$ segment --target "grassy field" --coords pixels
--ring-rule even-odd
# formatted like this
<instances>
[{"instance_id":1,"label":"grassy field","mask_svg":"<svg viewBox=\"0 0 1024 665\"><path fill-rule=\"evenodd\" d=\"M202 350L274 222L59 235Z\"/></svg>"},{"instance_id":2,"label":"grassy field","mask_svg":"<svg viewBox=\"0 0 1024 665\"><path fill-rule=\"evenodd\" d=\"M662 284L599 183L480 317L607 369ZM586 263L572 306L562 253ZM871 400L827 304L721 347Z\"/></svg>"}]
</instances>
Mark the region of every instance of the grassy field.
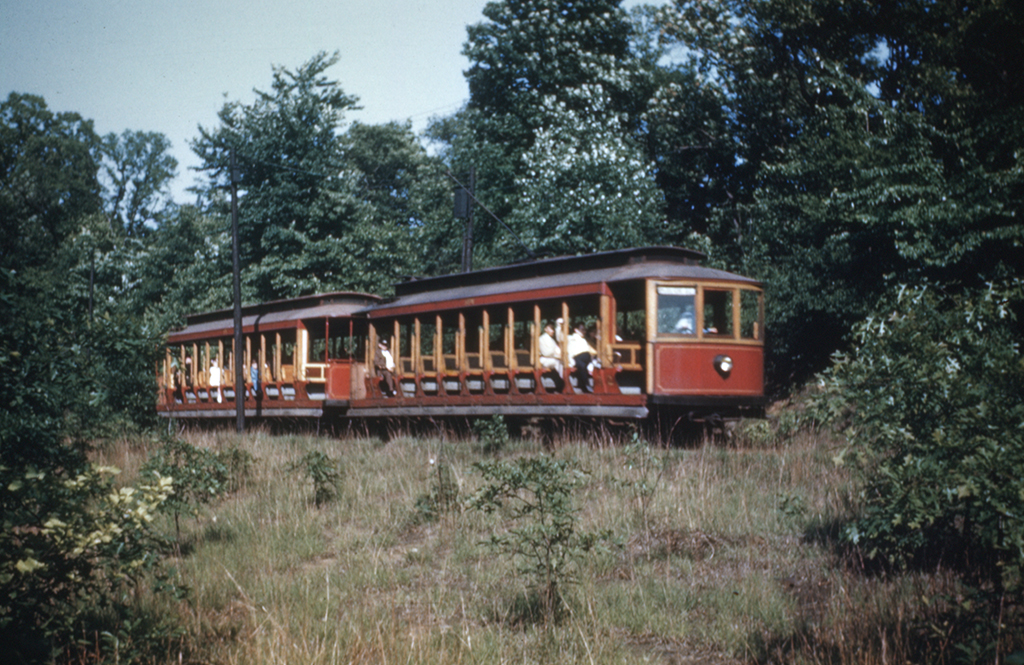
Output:
<instances>
[{"instance_id":1,"label":"grassy field","mask_svg":"<svg viewBox=\"0 0 1024 665\"><path fill-rule=\"evenodd\" d=\"M182 520L177 554L172 559L177 581L191 590L186 603L140 593L140 612L172 617L185 631L168 646L172 662L233 664L408 663L896 663L946 660L953 651L948 609L940 599L957 594L954 578L942 572L870 575L851 557L839 554L835 530L856 506L858 487L846 471L832 462L836 451L827 439L803 433L777 447L702 445L686 449L650 447L599 433L564 437L548 450L535 442L514 439L495 451L478 440L394 436L391 440L272 435L258 431L241 436L226 432L185 432L185 441L217 452L238 447L255 460L235 492ZM531 584L510 558L483 544L490 534L509 527L508 517L465 508L465 502L484 482L474 462L543 454L576 461L588 479L573 495L582 531L609 530L613 537L604 551L580 558L576 584L565 585L560 621L545 621L530 614ZM295 463L318 450L342 472L336 498L315 506L314 484ZM126 442L103 449L100 461L121 467L129 483L150 451L148 445ZM435 516L422 509L437 493L440 464L452 474L459 496L452 509ZM170 517L165 532L175 534Z\"/></svg>"}]
</instances>

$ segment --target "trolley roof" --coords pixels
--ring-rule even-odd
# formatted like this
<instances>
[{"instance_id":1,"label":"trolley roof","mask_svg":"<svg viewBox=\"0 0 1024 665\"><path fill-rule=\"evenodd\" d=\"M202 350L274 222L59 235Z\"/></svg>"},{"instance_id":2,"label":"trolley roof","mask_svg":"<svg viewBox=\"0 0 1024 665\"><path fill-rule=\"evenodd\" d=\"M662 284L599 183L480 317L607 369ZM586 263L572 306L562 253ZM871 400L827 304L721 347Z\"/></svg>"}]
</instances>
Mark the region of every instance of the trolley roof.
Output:
<instances>
[{"instance_id":1,"label":"trolley roof","mask_svg":"<svg viewBox=\"0 0 1024 665\"><path fill-rule=\"evenodd\" d=\"M758 281L729 272L700 266L698 261L706 257L703 253L683 248L657 246L610 251L578 256L559 257L475 271L407 281L396 285L396 298L367 308L367 314L371 317L396 314L402 311L426 305L450 302L455 306L468 300L518 293L564 291L578 292L592 285L597 292L601 284L647 279L675 279L736 282L760 287Z\"/></svg>"},{"instance_id":2,"label":"trolley roof","mask_svg":"<svg viewBox=\"0 0 1024 665\"><path fill-rule=\"evenodd\" d=\"M242 327L263 326L302 319L349 317L363 310L374 303L380 301L380 297L372 294L352 292L332 292L243 306L242 311ZM199 336L206 336L226 330L234 330L234 312L232 308L188 315L185 328L171 332L171 339L183 339Z\"/></svg>"},{"instance_id":3,"label":"trolley roof","mask_svg":"<svg viewBox=\"0 0 1024 665\"><path fill-rule=\"evenodd\" d=\"M609 251L577 256L565 256L436 277L413 279L395 285L396 297L385 302L377 295L354 292L332 292L243 306L243 327L248 328L258 325L267 329L303 319L367 316L371 318L400 314L430 306L442 308L465 306L467 302L506 298L513 294L547 294L543 297L599 292L603 285L643 279L688 280L730 282L759 287L761 282L729 272L700 266L699 261L706 257L703 253L678 247L654 246ZM185 327L169 334L171 342L227 334L233 329L233 308L188 315Z\"/></svg>"}]
</instances>

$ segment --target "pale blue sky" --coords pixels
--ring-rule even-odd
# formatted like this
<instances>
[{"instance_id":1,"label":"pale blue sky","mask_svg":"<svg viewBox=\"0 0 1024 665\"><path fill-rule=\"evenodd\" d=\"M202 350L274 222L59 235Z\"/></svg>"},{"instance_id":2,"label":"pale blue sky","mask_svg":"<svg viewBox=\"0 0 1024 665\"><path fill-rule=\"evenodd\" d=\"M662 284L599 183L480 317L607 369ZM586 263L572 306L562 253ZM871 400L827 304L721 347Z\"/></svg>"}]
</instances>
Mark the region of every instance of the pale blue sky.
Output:
<instances>
[{"instance_id":1,"label":"pale blue sky","mask_svg":"<svg viewBox=\"0 0 1024 665\"><path fill-rule=\"evenodd\" d=\"M430 117L455 112L469 95L462 73L469 65L461 53L468 25L481 22L485 0L184 0L0 0L0 93L5 100L11 91L41 95L53 112L72 111L94 120L98 134L131 130L163 132L172 142L172 154L179 160L179 175L172 189L178 202L186 201L182 192L195 176L185 167L198 164L187 145L197 134L197 126L216 127L216 114L226 100L252 101L252 88L269 89L274 64L294 69L320 51L339 51L342 59L327 74L339 82L346 93L359 96L363 110L350 113L346 118L368 123L411 120L419 132Z\"/></svg>"},{"instance_id":2,"label":"pale blue sky","mask_svg":"<svg viewBox=\"0 0 1024 665\"><path fill-rule=\"evenodd\" d=\"M461 54L467 26L483 21L484 0L147 0L0 0L0 94L4 100L12 92L42 95L52 112L74 111L93 121L99 134L129 130L163 132L169 139L180 169L171 189L177 202L188 202L184 190L196 177L187 167L199 164L187 144L198 135L197 126L216 127L216 113L226 101L252 102L252 89L269 90L273 64L295 69L320 51L339 52L342 60L326 73L340 83L345 93L359 97L362 110L349 113L347 120L371 123L412 120L414 130L420 133L431 117L451 114L463 105L469 94L463 74L469 63ZM639 4L640 0L625 0L625 8Z\"/></svg>"}]
</instances>

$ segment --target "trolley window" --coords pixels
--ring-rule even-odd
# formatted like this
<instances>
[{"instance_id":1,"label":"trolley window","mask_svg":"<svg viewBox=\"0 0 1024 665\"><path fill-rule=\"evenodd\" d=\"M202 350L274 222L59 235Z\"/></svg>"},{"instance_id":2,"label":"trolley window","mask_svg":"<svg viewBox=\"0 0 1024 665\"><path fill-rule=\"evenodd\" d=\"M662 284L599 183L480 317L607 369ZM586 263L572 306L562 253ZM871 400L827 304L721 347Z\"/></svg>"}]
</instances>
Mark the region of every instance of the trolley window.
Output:
<instances>
[{"instance_id":1,"label":"trolley window","mask_svg":"<svg viewBox=\"0 0 1024 665\"><path fill-rule=\"evenodd\" d=\"M675 334L691 336L696 334L696 287L657 286L657 333L662 334Z\"/></svg>"},{"instance_id":2,"label":"trolley window","mask_svg":"<svg viewBox=\"0 0 1024 665\"><path fill-rule=\"evenodd\" d=\"M303 322L308 332L308 342L306 363L321 363L327 361L327 328L325 320L308 320Z\"/></svg>"},{"instance_id":3,"label":"trolley window","mask_svg":"<svg viewBox=\"0 0 1024 665\"><path fill-rule=\"evenodd\" d=\"M740 335L742 339L761 340L763 327L762 316L762 297L760 292L743 288L740 292Z\"/></svg>"},{"instance_id":4,"label":"trolley window","mask_svg":"<svg viewBox=\"0 0 1024 665\"><path fill-rule=\"evenodd\" d=\"M732 338L733 334L733 290L722 290L705 288L703 292L703 334L707 335Z\"/></svg>"}]
</instances>

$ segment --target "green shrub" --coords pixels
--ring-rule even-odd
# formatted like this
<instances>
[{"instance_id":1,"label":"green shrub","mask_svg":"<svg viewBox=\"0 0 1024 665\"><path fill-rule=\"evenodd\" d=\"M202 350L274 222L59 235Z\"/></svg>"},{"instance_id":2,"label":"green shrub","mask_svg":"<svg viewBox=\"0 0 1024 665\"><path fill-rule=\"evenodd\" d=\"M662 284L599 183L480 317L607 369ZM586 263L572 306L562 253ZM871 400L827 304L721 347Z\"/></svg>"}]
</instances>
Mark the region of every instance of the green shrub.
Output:
<instances>
[{"instance_id":1,"label":"green shrub","mask_svg":"<svg viewBox=\"0 0 1024 665\"><path fill-rule=\"evenodd\" d=\"M161 506L162 511L173 513L178 538L180 541L180 529L179 518L181 514L196 515L199 505L209 503L223 496L227 491L230 479L228 466L213 452L176 439L167 439L142 467L141 472L144 477L155 474L173 479L173 493Z\"/></svg>"},{"instance_id":2,"label":"green shrub","mask_svg":"<svg viewBox=\"0 0 1024 665\"><path fill-rule=\"evenodd\" d=\"M314 488L314 505L318 507L335 500L338 494L342 478L341 471L333 460L322 451L308 451L301 459L288 466L291 472L299 471L313 482Z\"/></svg>"},{"instance_id":3,"label":"green shrub","mask_svg":"<svg viewBox=\"0 0 1024 665\"><path fill-rule=\"evenodd\" d=\"M473 424L473 429L480 442L482 450L487 454L495 453L505 448L510 440L508 428L503 415L498 414L486 419L476 419Z\"/></svg>"},{"instance_id":4,"label":"green shrub","mask_svg":"<svg viewBox=\"0 0 1024 665\"><path fill-rule=\"evenodd\" d=\"M243 481L249 477L257 460L250 452L235 445L217 453L216 458L227 468L227 491L236 492L241 488Z\"/></svg>"},{"instance_id":5,"label":"green shrub","mask_svg":"<svg viewBox=\"0 0 1024 665\"><path fill-rule=\"evenodd\" d=\"M151 574L166 582L159 565L167 544L151 527L152 513L162 508L173 488L170 477L147 474L138 487L114 488L115 469L87 464L90 433L128 428L128 414L152 413L152 390L136 390L153 382L151 370L126 378L134 369L151 367L148 342L122 328L115 336L102 320L89 327L59 295L43 297L11 270L0 269L0 432L0 658L6 662L52 662L57 652L71 653L73 641L89 625L101 630L115 630L114 616L127 616L129 589ZM103 355L112 343L121 355L113 360ZM110 377L116 376L118 386L110 387Z\"/></svg>"},{"instance_id":6,"label":"green shrub","mask_svg":"<svg viewBox=\"0 0 1024 665\"><path fill-rule=\"evenodd\" d=\"M427 493L418 497L414 505L415 521L420 522L432 522L444 515L457 510L462 506L459 500L460 491L458 482L450 465L438 460L435 465L435 472L432 476L430 487Z\"/></svg>"},{"instance_id":7,"label":"green shrub","mask_svg":"<svg viewBox=\"0 0 1024 665\"><path fill-rule=\"evenodd\" d=\"M807 412L804 408L804 404L793 405L779 412L776 423L776 438L779 443L793 436L801 431L813 430L816 424L812 413Z\"/></svg>"},{"instance_id":8,"label":"green shrub","mask_svg":"<svg viewBox=\"0 0 1024 665\"><path fill-rule=\"evenodd\" d=\"M115 488L112 479L118 469L88 466L73 475L55 471L15 470L0 465L0 492L4 508L0 538L0 640L8 657L15 660L48 662L56 650L67 648L85 616L96 613L99 608L122 608L126 590L148 573L158 573L166 542L150 527L153 516L172 493L172 479L158 474L144 475L144 483L136 487Z\"/></svg>"},{"instance_id":9,"label":"green shrub","mask_svg":"<svg viewBox=\"0 0 1024 665\"><path fill-rule=\"evenodd\" d=\"M961 565L1000 590L1005 580L1019 580L1024 557L1024 394L1024 365L1014 311L1024 303L1024 288L1019 281L956 298L924 288L902 289L884 316L868 319L855 329L856 349L848 355L836 358L817 401L817 411L844 425L852 449L839 459L855 460L865 472L866 487L862 516L849 526L845 535L868 554L901 565L928 555Z\"/></svg>"},{"instance_id":10,"label":"green shrub","mask_svg":"<svg viewBox=\"0 0 1024 665\"><path fill-rule=\"evenodd\" d=\"M741 419L732 432L732 443L736 446L756 449L773 448L787 444L798 433L813 429L816 425L813 412L806 408L807 396L798 396L786 402L783 408L765 418Z\"/></svg>"},{"instance_id":11,"label":"green shrub","mask_svg":"<svg viewBox=\"0 0 1024 665\"><path fill-rule=\"evenodd\" d=\"M784 491L778 494L778 511L782 516L786 522L792 526L797 527L803 522L807 512L807 503L805 497L800 493L788 491Z\"/></svg>"},{"instance_id":12,"label":"green shrub","mask_svg":"<svg viewBox=\"0 0 1024 665\"><path fill-rule=\"evenodd\" d=\"M767 419L744 419L737 425L732 434L733 442L737 446L753 448L767 448L774 447L779 441L779 435L775 426Z\"/></svg>"},{"instance_id":13,"label":"green shrub","mask_svg":"<svg viewBox=\"0 0 1024 665\"><path fill-rule=\"evenodd\" d=\"M512 559L520 573L532 578L544 618L549 621L557 618L563 599L563 589L577 580L576 572L581 558L598 547L611 536L608 532L590 533L579 530L578 510L573 497L574 491L587 481L587 476L573 463L544 456L518 458L512 461L482 462L475 466L483 473L486 484L469 499L469 506L489 514L498 512L512 524L507 530L492 533L488 544L501 554Z\"/></svg>"},{"instance_id":14,"label":"green shrub","mask_svg":"<svg viewBox=\"0 0 1024 665\"><path fill-rule=\"evenodd\" d=\"M664 460L654 452L649 442L641 437L638 431L634 430L631 435L631 442L624 449L624 470L631 478L617 481L620 485L625 487L631 493L635 500L632 504L638 505L640 513L639 517L645 529L648 529L648 509L655 494L664 472Z\"/></svg>"}]
</instances>

